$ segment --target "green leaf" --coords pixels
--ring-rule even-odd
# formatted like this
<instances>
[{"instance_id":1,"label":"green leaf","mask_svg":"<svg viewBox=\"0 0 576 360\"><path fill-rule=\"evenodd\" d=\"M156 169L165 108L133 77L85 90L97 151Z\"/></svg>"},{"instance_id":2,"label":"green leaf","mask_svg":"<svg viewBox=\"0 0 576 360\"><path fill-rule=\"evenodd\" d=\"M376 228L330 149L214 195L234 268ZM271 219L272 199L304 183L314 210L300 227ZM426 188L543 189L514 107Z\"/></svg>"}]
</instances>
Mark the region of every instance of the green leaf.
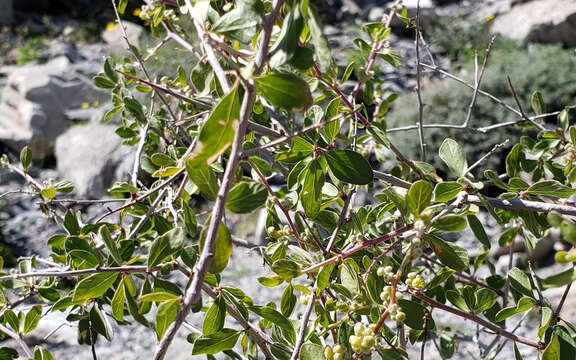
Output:
<instances>
[{"instance_id":1,"label":"green leaf","mask_svg":"<svg viewBox=\"0 0 576 360\"><path fill-rule=\"evenodd\" d=\"M317 283L318 291L322 291L330 285L330 277L332 273L335 266L334 262L326 265L319 271L317 279Z\"/></svg>"},{"instance_id":2,"label":"green leaf","mask_svg":"<svg viewBox=\"0 0 576 360\"><path fill-rule=\"evenodd\" d=\"M561 359L560 354L560 343L556 334L557 333L553 333L551 339L549 343L543 352L541 360L559 360Z\"/></svg>"},{"instance_id":3,"label":"green leaf","mask_svg":"<svg viewBox=\"0 0 576 360\"><path fill-rule=\"evenodd\" d=\"M306 216L313 218L319 213L322 199L322 190L325 180L325 176L323 168L318 159L313 159L303 171L304 177L302 188L299 195Z\"/></svg>"},{"instance_id":4,"label":"green leaf","mask_svg":"<svg viewBox=\"0 0 576 360\"><path fill-rule=\"evenodd\" d=\"M468 269L469 265L469 258L466 250L454 244L445 241L436 236L429 234L424 234L424 239L428 241L441 262L445 265L457 271L463 271Z\"/></svg>"},{"instance_id":5,"label":"green leaf","mask_svg":"<svg viewBox=\"0 0 576 360\"><path fill-rule=\"evenodd\" d=\"M304 112L312 105L313 99L307 82L292 73L275 73L261 76L254 79L258 86L258 91L268 102L277 107L291 111Z\"/></svg>"},{"instance_id":6,"label":"green leaf","mask_svg":"<svg viewBox=\"0 0 576 360\"><path fill-rule=\"evenodd\" d=\"M441 354L443 358L451 358L454 354L456 346L455 342L453 338L446 335L447 334L442 334L440 337L440 345L439 349Z\"/></svg>"},{"instance_id":7,"label":"green leaf","mask_svg":"<svg viewBox=\"0 0 576 360\"><path fill-rule=\"evenodd\" d=\"M303 20L301 15L299 6L293 6L290 11L284 19L280 33L279 33L276 41L269 51L272 55L270 59L270 64L274 69L292 60L299 46L298 41L303 28Z\"/></svg>"},{"instance_id":8,"label":"green leaf","mask_svg":"<svg viewBox=\"0 0 576 360\"><path fill-rule=\"evenodd\" d=\"M413 215L414 214L417 218L420 214L430 203L432 195L432 187L428 181L422 180L418 180L412 184L409 190L406 198L408 206Z\"/></svg>"},{"instance_id":9,"label":"green leaf","mask_svg":"<svg viewBox=\"0 0 576 360\"><path fill-rule=\"evenodd\" d=\"M476 312L482 312L487 310L491 308L496 302L498 298L498 294L493 291L486 288L480 288L476 293L476 306L475 308Z\"/></svg>"},{"instance_id":10,"label":"green leaf","mask_svg":"<svg viewBox=\"0 0 576 360\"><path fill-rule=\"evenodd\" d=\"M442 267L436 274L432 280L428 283L426 288L431 290L438 286L443 285L455 272L455 270L446 267Z\"/></svg>"},{"instance_id":11,"label":"green leaf","mask_svg":"<svg viewBox=\"0 0 576 360\"><path fill-rule=\"evenodd\" d=\"M454 305L458 308L463 311L469 312L471 310L468 306L464 298L458 291L454 290L448 290L446 293L446 298Z\"/></svg>"},{"instance_id":12,"label":"green leaf","mask_svg":"<svg viewBox=\"0 0 576 360\"><path fill-rule=\"evenodd\" d=\"M569 269L540 280L539 284L543 290L544 289L559 287L566 285L576 280L576 273L573 268L569 268Z\"/></svg>"},{"instance_id":13,"label":"green leaf","mask_svg":"<svg viewBox=\"0 0 576 360\"><path fill-rule=\"evenodd\" d=\"M208 335L216 333L222 330L224 326L226 315L226 305L223 297L220 294L215 300L206 313L204 318L202 331L204 335Z\"/></svg>"},{"instance_id":14,"label":"green leaf","mask_svg":"<svg viewBox=\"0 0 576 360\"><path fill-rule=\"evenodd\" d=\"M517 176L521 169L520 162L524 155L522 152L522 144L515 144L508 154L506 158L506 172L510 178Z\"/></svg>"},{"instance_id":15,"label":"green leaf","mask_svg":"<svg viewBox=\"0 0 576 360\"><path fill-rule=\"evenodd\" d=\"M117 8L119 14L124 14L125 11L127 6L128 0L119 0Z\"/></svg>"},{"instance_id":16,"label":"green leaf","mask_svg":"<svg viewBox=\"0 0 576 360\"><path fill-rule=\"evenodd\" d=\"M300 351L299 358L301 360L321 360L325 359L324 354L324 349L321 345L310 343L304 343Z\"/></svg>"},{"instance_id":17,"label":"green leaf","mask_svg":"<svg viewBox=\"0 0 576 360\"><path fill-rule=\"evenodd\" d=\"M229 210L235 213L250 213L264 205L268 197L268 192L264 184L252 182L239 182L230 191L227 199L226 206Z\"/></svg>"},{"instance_id":18,"label":"green leaf","mask_svg":"<svg viewBox=\"0 0 576 360\"><path fill-rule=\"evenodd\" d=\"M219 225L217 234L216 235L215 244L212 261L211 262L208 271L214 274L222 272L226 267L233 250L232 240L231 235L225 223L221 221ZM200 247L203 249L207 234L210 222L207 221L200 235Z\"/></svg>"},{"instance_id":19,"label":"green leaf","mask_svg":"<svg viewBox=\"0 0 576 360\"><path fill-rule=\"evenodd\" d=\"M250 310L254 312L263 318L267 320L285 330L292 332L294 332L294 328L290 320L276 310L270 307L266 306L251 306Z\"/></svg>"},{"instance_id":20,"label":"green leaf","mask_svg":"<svg viewBox=\"0 0 576 360\"><path fill-rule=\"evenodd\" d=\"M284 291L281 298L281 302L280 306L282 314L287 317L290 317L292 314L296 305L297 299L293 292L293 288L292 284L288 284L288 285Z\"/></svg>"},{"instance_id":21,"label":"green leaf","mask_svg":"<svg viewBox=\"0 0 576 360\"><path fill-rule=\"evenodd\" d=\"M110 326L108 322L105 318L105 316L100 309L97 303L94 303L91 310L89 315L90 323L91 328L98 333L102 335L109 341L111 341L111 337L110 335L111 331Z\"/></svg>"},{"instance_id":22,"label":"green leaf","mask_svg":"<svg viewBox=\"0 0 576 360\"><path fill-rule=\"evenodd\" d=\"M118 276L118 273L111 272L113 273L99 273L91 275L85 278L78 283L76 287L74 292L73 301L76 302L88 299L101 297L116 280Z\"/></svg>"},{"instance_id":23,"label":"green leaf","mask_svg":"<svg viewBox=\"0 0 576 360\"><path fill-rule=\"evenodd\" d=\"M276 261L271 265L272 272L273 271L284 280L288 281L299 276L301 273L300 267L293 261L285 259L280 259Z\"/></svg>"},{"instance_id":24,"label":"green leaf","mask_svg":"<svg viewBox=\"0 0 576 360\"><path fill-rule=\"evenodd\" d=\"M55 188L52 185L41 190L41 194L45 197L49 199L51 199L55 197L57 193Z\"/></svg>"},{"instance_id":25,"label":"green leaf","mask_svg":"<svg viewBox=\"0 0 576 360\"><path fill-rule=\"evenodd\" d=\"M219 332L208 335L203 335L197 338L194 342L192 353L193 355L204 354L216 354L228 349L232 349L236 343L241 333L242 332L232 329L223 329Z\"/></svg>"},{"instance_id":26,"label":"green leaf","mask_svg":"<svg viewBox=\"0 0 576 360\"><path fill-rule=\"evenodd\" d=\"M185 233L181 227L176 227L158 238L153 242L149 252L147 265L150 268L159 264L167 258L175 253L182 248L185 240Z\"/></svg>"},{"instance_id":27,"label":"green leaf","mask_svg":"<svg viewBox=\"0 0 576 360\"><path fill-rule=\"evenodd\" d=\"M32 153L31 149L27 146L26 146L24 147L23 147L20 153L20 161L22 165L23 171L27 172L32 162Z\"/></svg>"},{"instance_id":28,"label":"green leaf","mask_svg":"<svg viewBox=\"0 0 576 360\"><path fill-rule=\"evenodd\" d=\"M156 315L155 330L157 336L157 340L161 339L170 325L176 317L180 308L180 301L177 299L162 302L158 307Z\"/></svg>"},{"instance_id":29,"label":"green leaf","mask_svg":"<svg viewBox=\"0 0 576 360\"><path fill-rule=\"evenodd\" d=\"M74 186L72 182L68 181L60 181L54 185L54 187L57 192L64 193L69 193L73 191L74 190Z\"/></svg>"},{"instance_id":30,"label":"green leaf","mask_svg":"<svg viewBox=\"0 0 576 360\"><path fill-rule=\"evenodd\" d=\"M211 167L207 166L199 166L195 165L193 161L186 161L186 170L188 175L190 179L198 188L200 192L201 196L210 201L215 201L218 193L219 187L218 181L215 174Z\"/></svg>"},{"instance_id":31,"label":"green leaf","mask_svg":"<svg viewBox=\"0 0 576 360\"><path fill-rule=\"evenodd\" d=\"M497 313L495 318L498 323L512 316L517 314L528 310L536 304L535 300L529 297L523 297L519 299L516 306L507 307L502 309Z\"/></svg>"},{"instance_id":32,"label":"green leaf","mask_svg":"<svg viewBox=\"0 0 576 360\"><path fill-rule=\"evenodd\" d=\"M436 229L440 231L449 232L456 232L464 229L467 225L466 221L463 216L453 215L445 215L440 218L432 223L432 226Z\"/></svg>"},{"instance_id":33,"label":"green leaf","mask_svg":"<svg viewBox=\"0 0 576 360\"><path fill-rule=\"evenodd\" d=\"M542 180L530 186L526 191L527 193L536 195L551 196L561 198L567 198L576 193L576 190L564 185L559 182L555 180Z\"/></svg>"},{"instance_id":34,"label":"green leaf","mask_svg":"<svg viewBox=\"0 0 576 360\"><path fill-rule=\"evenodd\" d=\"M385 47L377 53L381 56L381 58L396 68L402 66L403 62L402 58L393 48L389 47Z\"/></svg>"},{"instance_id":35,"label":"green leaf","mask_svg":"<svg viewBox=\"0 0 576 360\"><path fill-rule=\"evenodd\" d=\"M353 184L360 185L365 185L370 184L373 180L373 171L367 160L360 154L354 151L348 150L334 150L325 152L327 163L331 171L339 180Z\"/></svg>"},{"instance_id":36,"label":"green leaf","mask_svg":"<svg viewBox=\"0 0 576 360\"><path fill-rule=\"evenodd\" d=\"M489 250L491 248L491 244L482 224L478 218L474 215L471 215L467 216L468 223L471 229L475 236L485 248Z\"/></svg>"},{"instance_id":37,"label":"green leaf","mask_svg":"<svg viewBox=\"0 0 576 360\"><path fill-rule=\"evenodd\" d=\"M332 63L331 47L328 42L327 38L323 35L321 22L316 9L311 5L309 1L302 1L302 14L306 17L311 37L311 41L314 47L315 54L318 61L319 67L322 72L328 71Z\"/></svg>"},{"instance_id":38,"label":"green leaf","mask_svg":"<svg viewBox=\"0 0 576 360\"><path fill-rule=\"evenodd\" d=\"M238 94L238 86L236 86L225 96L220 101L214 108L212 112L203 125L198 136L197 141L191 153L186 161L186 166L191 168L198 167L206 167L213 163L220 155L226 151L233 141L235 133L239 123L239 116L240 106Z\"/></svg>"},{"instance_id":39,"label":"green leaf","mask_svg":"<svg viewBox=\"0 0 576 360\"><path fill-rule=\"evenodd\" d=\"M69 234L72 235L76 235L80 234L81 230L78 220L75 213L71 210L69 210L65 213L64 220L64 227Z\"/></svg>"},{"instance_id":40,"label":"green leaf","mask_svg":"<svg viewBox=\"0 0 576 360\"><path fill-rule=\"evenodd\" d=\"M542 94L538 91L534 91L531 97L531 102L532 108L535 114L538 115L544 114L546 111L546 107Z\"/></svg>"},{"instance_id":41,"label":"green leaf","mask_svg":"<svg viewBox=\"0 0 576 360\"><path fill-rule=\"evenodd\" d=\"M406 315L404 322L406 325L413 329L420 330L424 330L424 320L426 316L428 316L427 325L427 329L435 329L435 324L433 320L429 315L427 309L422 305L416 302L404 299L398 300L398 304Z\"/></svg>"},{"instance_id":42,"label":"green leaf","mask_svg":"<svg viewBox=\"0 0 576 360\"><path fill-rule=\"evenodd\" d=\"M112 307L112 313L115 319L122 322L124 313L125 296L124 279L122 279L119 283L113 297L111 305Z\"/></svg>"},{"instance_id":43,"label":"green leaf","mask_svg":"<svg viewBox=\"0 0 576 360\"><path fill-rule=\"evenodd\" d=\"M523 360L523 359L517 346L516 342L514 342L514 350L515 360Z\"/></svg>"},{"instance_id":44,"label":"green leaf","mask_svg":"<svg viewBox=\"0 0 576 360\"><path fill-rule=\"evenodd\" d=\"M458 143L454 139L446 138L442 144L439 149L439 155L440 157L448 167L452 173L454 173L458 177L463 177L468 167L465 155L462 149Z\"/></svg>"},{"instance_id":45,"label":"green leaf","mask_svg":"<svg viewBox=\"0 0 576 360\"><path fill-rule=\"evenodd\" d=\"M509 245L513 243L516 236L520 230L520 227L516 226L510 228L506 230L500 235L499 240L499 245L501 246L505 246Z\"/></svg>"},{"instance_id":46,"label":"green leaf","mask_svg":"<svg viewBox=\"0 0 576 360\"><path fill-rule=\"evenodd\" d=\"M108 78L108 77L101 75L96 75L93 79L94 85L97 87L105 89L111 89L115 87L116 83Z\"/></svg>"},{"instance_id":47,"label":"green leaf","mask_svg":"<svg viewBox=\"0 0 576 360\"><path fill-rule=\"evenodd\" d=\"M160 302L172 300L175 300L179 298L179 296L173 293L162 291L158 291L160 292L152 292L141 296L137 299L141 302Z\"/></svg>"},{"instance_id":48,"label":"green leaf","mask_svg":"<svg viewBox=\"0 0 576 360\"><path fill-rule=\"evenodd\" d=\"M122 265L123 261L119 251L116 244L109 231L107 226L101 226L99 230L99 235L114 260L118 265Z\"/></svg>"},{"instance_id":49,"label":"green leaf","mask_svg":"<svg viewBox=\"0 0 576 360\"><path fill-rule=\"evenodd\" d=\"M19 352L14 349L7 347L1 347L0 350L0 360L11 360L19 358ZM45 360L43 359L38 359L41 360ZM33 360L38 360L36 359L35 359Z\"/></svg>"},{"instance_id":50,"label":"green leaf","mask_svg":"<svg viewBox=\"0 0 576 360\"><path fill-rule=\"evenodd\" d=\"M530 280L527 274L522 271L516 267L512 267L508 273L508 275L510 282L510 286L515 290L520 293L532 298L534 297Z\"/></svg>"},{"instance_id":51,"label":"green leaf","mask_svg":"<svg viewBox=\"0 0 576 360\"><path fill-rule=\"evenodd\" d=\"M434 187L434 202L446 202L451 200L457 196L460 191L462 191L463 186L457 182L453 181L449 181L445 182L439 183Z\"/></svg>"},{"instance_id":52,"label":"green leaf","mask_svg":"<svg viewBox=\"0 0 576 360\"><path fill-rule=\"evenodd\" d=\"M42 309L41 305L35 305L27 312L25 317L23 329L23 333L25 334L30 332L34 330L37 326L40 319L42 315Z\"/></svg>"}]
</instances>

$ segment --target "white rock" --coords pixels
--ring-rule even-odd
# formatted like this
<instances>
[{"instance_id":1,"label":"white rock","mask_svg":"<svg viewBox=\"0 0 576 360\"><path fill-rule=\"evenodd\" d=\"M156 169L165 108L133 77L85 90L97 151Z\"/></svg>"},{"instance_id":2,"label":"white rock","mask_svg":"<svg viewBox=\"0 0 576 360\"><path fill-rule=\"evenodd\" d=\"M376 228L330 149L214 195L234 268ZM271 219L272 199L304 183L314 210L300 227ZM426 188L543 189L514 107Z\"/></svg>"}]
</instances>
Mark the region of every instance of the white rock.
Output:
<instances>
[{"instance_id":1,"label":"white rock","mask_svg":"<svg viewBox=\"0 0 576 360\"><path fill-rule=\"evenodd\" d=\"M127 49L127 45L123 36L121 28L117 25L111 26L102 32L102 39L113 48L117 50ZM144 28L142 26L126 21L121 22L124 26L126 31L127 37L131 45L138 46L140 38L144 32Z\"/></svg>"},{"instance_id":2,"label":"white rock","mask_svg":"<svg viewBox=\"0 0 576 360\"><path fill-rule=\"evenodd\" d=\"M122 139L115 134L116 126L91 123L90 124L74 126L57 138L55 145L55 153L58 171L62 179L71 181L75 186L75 195L85 198L99 198L107 194L107 189L115 180L127 180L133 161L132 148L122 145Z\"/></svg>"},{"instance_id":3,"label":"white rock","mask_svg":"<svg viewBox=\"0 0 576 360\"><path fill-rule=\"evenodd\" d=\"M42 158L51 153L51 144L70 124L64 113L70 109L80 108L84 102L103 101L109 96L93 86L90 76L86 74L87 68L86 63L81 67L71 64L65 56L61 56L41 65L28 65L11 69L8 77L6 86L3 90L0 106L0 142L17 150L24 145L30 145L35 158ZM93 73L101 67L97 64L92 64Z\"/></svg>"},{"instance_id":4,"label":"white rock","mask_svg":"<svg viewBox=\"0 0 576 360\"><path fill-rule=\"evenodd\" d=\"M516 5L507 13L496 18L493 23L491 31L513 39L525 41L534 41L548 43L561 43L568 46L576 46L576 0L536 0Z\"/></svg>"}]
</instances>

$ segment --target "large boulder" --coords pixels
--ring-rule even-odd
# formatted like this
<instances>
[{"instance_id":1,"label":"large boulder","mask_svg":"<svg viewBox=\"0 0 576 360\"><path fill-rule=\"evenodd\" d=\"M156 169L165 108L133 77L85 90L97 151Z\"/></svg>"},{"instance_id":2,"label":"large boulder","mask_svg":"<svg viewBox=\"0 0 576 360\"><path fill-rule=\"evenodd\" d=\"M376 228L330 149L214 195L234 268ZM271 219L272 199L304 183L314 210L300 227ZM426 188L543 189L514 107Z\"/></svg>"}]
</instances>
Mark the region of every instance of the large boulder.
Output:
<instances>
[{"instance_id":1,"label":"large boulder","mask_svg":"<svg viewBox=\"0 0 576 360\"><path fill-rule=\"evenodd\" d=\"M122 139L115 134L115 126L95 123L74 126L57 138L55 145L55 154L57 162L57 169L62 179L70 180L75 186L75 195L84 198L99 198L105 195L110 185L117 180L127 180L134 160L132 148L122 145Z\"/></svg>"},{"instance_id":2,"label":"large boulder","mask_svg":"<svg viewBox=\"0 0 576 360\"><path fill-rule=\"evenodd\" d=\"M524 41L531 41L547 43L560 43L569 46L576 46L576 0L535 0L516 5L507 13L497 17L494 21L492 27L492 32L514 39Z\"/></svg>"},{"instance_id":3,"label":"large boulder","mask_svg":"<svg viewBox=\"0 0 576 360\"><path fill-rule=\"evenodd\" d=\"M102 67L97 63L86 63L72 64L64 55L41 65L28 65L11 69L2 96L0 104L0 140L3 144L16 150L27 144L32 148L34 156L38 158L45 157L51 153L52 143L70 124L65 112L79 108L96 105L106 100L109 96L92 85L91 76Z\"/></svg>"}]
</instances>

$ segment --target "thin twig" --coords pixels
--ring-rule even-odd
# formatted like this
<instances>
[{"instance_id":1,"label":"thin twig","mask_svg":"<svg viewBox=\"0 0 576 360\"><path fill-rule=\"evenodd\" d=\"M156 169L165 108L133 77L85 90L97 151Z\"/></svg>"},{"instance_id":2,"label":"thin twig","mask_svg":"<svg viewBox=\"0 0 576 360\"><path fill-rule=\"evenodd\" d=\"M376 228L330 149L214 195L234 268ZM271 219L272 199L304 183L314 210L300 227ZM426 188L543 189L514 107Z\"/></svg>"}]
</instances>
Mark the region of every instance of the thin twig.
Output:
<instances>
[{"instance_id":1,"label":"thin twig","mask_svg":"<svg viewBox=\"0 0 576 360\"><path fill-rule=\"evenodd\" d=\"M511 80L509 76L507 76L507 79L510 90L512 93L515 101L517 105L522 118L527 121L531 123L541 131L545 130L545 127L533 120L528 117L525 113L523 109L520 101L516 92L514 88Z\"/></svg>"},{"instance_id":2,"label":"thin twig","mask_svg":"<svg viewBox=\"0 0 576 360\"><path fill-rule=\"evenodd\" d=\"M303 344L304 344L306 332L307 324L309 320L316 298L316 287L312 291L312 295L308 303L302 316L300 327L297 340L290 358L290 360L297 360L299 356L300 350Z\"/></svg>"},{"instance_id":3,"label":"thin twig","mask_svg":"<svg viewBox=\"0 0 576 360\"><path fill-rule=\"evenodd\" d=\"M492 36L485 52L485 54L480 72L478 72L477 65L477 61L476 62L475 73L474 90L472 98L468 107L468 111L465 119L462 125L463 127L467 128L471 119L473 111L481 84L484 75L488 60L495 38L495 36ZM477 56L474 58L477 60Z\"/></svg>"},{"instance_id":4,"label":"thin twig","mask_svg":"<svg viewBox=\"0 0 576 360\"><path fill-rule=\"evenodd\" d=\"M505 141L501 143L495 145L488 153L484 155L477 161L468 168L465 172L466 175L478 166L489 157L497 151L504 147L509 141L509 139L505 139Z\"/></svg>"},{"instance_id":5,"label":"thin twig","mask_svg":"<svg viewBox=\"0 0 576 360\"><path fill-rule=\"evenodd\" d=\"M16 341L29 358L33 358L34 356L32 351L28 345L25 342L22 337L13 331L1 324L0 325L0 331L1 331Z\"/></svg>"},{"instance_id":6,"label":"thin twig","mask_svg":"<svg viewBox=\"0 0 576 360\"><path fill-rule=\"evenodd\" d=\"M426 160L426 146L424 138L423 127L423 112L425 104L423 103L421 89L421 81L420 38L420 0L417 1L416 26L415 46L417 63L416 66L417 77L416 78L417 82L416 89L418 109L418 119L417 123L420 146L421 155L421 159L424 163Z\"/></svg>"},{"instance_id":7,"label":"thin twig","mask_svg":"<svg viewBox=\"0 0 576 360\"><path fill-rule=\"evenodd\" d=\"M420 292L412 292L412 295L420 299L434 307L472 321L477 323L489 329L495 333L512 340L535 348L540 350L544 349L546 343L538 342L518 336L501 328L478 316L449 306L439 302L431 298Z\"/></svg>"}]
</instances>

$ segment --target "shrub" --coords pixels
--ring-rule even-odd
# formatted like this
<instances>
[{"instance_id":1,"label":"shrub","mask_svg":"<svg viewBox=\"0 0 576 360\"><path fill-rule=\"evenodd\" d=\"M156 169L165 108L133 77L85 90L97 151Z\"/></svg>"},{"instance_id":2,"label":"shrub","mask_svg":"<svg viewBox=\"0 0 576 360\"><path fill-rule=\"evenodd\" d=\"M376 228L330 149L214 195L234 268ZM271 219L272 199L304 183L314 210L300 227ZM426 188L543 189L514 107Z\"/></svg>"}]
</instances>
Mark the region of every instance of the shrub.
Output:
<instances>
[{"instance_id":1,"label":"shrub","mask_svg":"<svg viewBox=\"0 0 576 360\"><path fill-rule=\"evenodd\" d=\"M559 114L557 128L549 131L537 120L530 122L539 135L523 138L508 151L504 175L487 168L485 176L505 192L498 198L486 196L484 185L469 174L470 157L456 140L445 138L437 153L450 172L441 178L433 166L407 158L388 138L382 121L393 98L383 96L373 71L385 61L398 67L400 59L387 44L388 23L366 24L364 40L358 42L360 60L339 78L314 7L309 2L244 0L233 3L198 1L175 10L172 0L145 6L139 15L149 23L160 44L188 49L194 68L179 66L159 79L147 69L139 48L132 48L134 57L116 64L108 58L94 84L111 91L114 105L106 117L116 114L122 119L117 133L140 151L132 179L114 184L109 193L126 200L94 221L65 207L58 197L74 188L69 182L38 182L28 174L33 154L25 147L18 162L3 156L0 163L25 178L45 213L57 217L65 231L48 239L52 259L27 258L0 277L3 301L1 331L15 340L28 357L51 359L45 347L30 349L24 339L37 326L44 311L68 311L67 321L78 324L78 343L89 345L96 354L98 338L111 340L110 321L153 327L158 341L153 359L161 360L190 312L203 313L202 327L188 335L191 354L274 359L357 359L376 352L382 359L399 359L431 342L439 341L441 357L451 357L456 349L455 331L435 323L439 311L470 321L487 332L477 339L484 356L496 357L507 341L514 340L514 349L521 345L541 354L543 359L574 358L573 324L560 320L563 303L553 307L540 291L562 286L566 297L574 277L575 247L557 254L556 261L567 270L544 279L512 265L499 273L488 256L492 248L523 241L529 252L551 228L558 228L567 242L576 245L576 228L569 216L576 214L576 207L564 200L574 194L576 128L570 125L568 109ZM245 244L226 220L225 213L249 216L260 207L266 209L267 244L258 247L269 274L251 281L281 290L281 304L265 304L223 281L220 273L227 267L235 244ZM516 335L506 319L531 310L539 318L540 330L529 338ZM383 146L395 155L397 176L372 170L368 157ZM479 254L473 258L461 245L444 240L441 235L469 227L475 233ZM482 206L506 229L499 239L490 239L476 216ZM360 82L348 95L339 86L353 70ZM352 101L361 90L366 104L375 108L372 116ZM25 306L9 307L6 291L16 292ZM180 17L194 19L197 36L180 26ZM194 197L211 203L208 217L198 211ZM536 113L543 113L544 102L536 95L531 103ZM358 191L373 196L373 203L356 203ZM402 9L394 8L388 14L406 20ZM272 176L283 181L276 191L269 183ZM128 1L120 0L117 5L121 14ZM14 350L1 349L12 358ZM142 101L137 93L151 95ZM373 186L379 180L387 187ZM142 181L144 173L153 181Z\"/></svg>"}]
</instances>

